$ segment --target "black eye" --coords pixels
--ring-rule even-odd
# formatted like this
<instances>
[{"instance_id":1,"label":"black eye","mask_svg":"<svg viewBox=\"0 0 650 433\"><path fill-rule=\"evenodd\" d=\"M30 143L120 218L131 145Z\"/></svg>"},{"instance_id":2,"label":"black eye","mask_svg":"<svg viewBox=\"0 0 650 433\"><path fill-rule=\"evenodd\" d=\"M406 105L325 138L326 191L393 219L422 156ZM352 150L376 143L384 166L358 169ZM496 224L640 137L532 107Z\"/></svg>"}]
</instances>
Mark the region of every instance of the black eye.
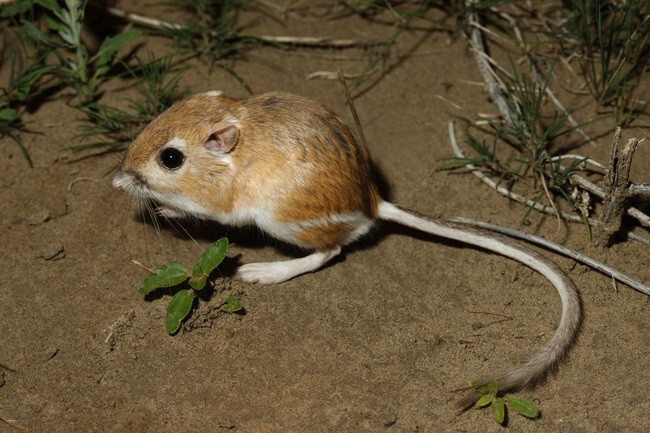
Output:
<instances>
[{"instance_id":1,"label":"black eye","mask_svg":"<svg viewBox=\"0 0 650 433\"><path fill-rule=\"evenodd\" d=\"M166 168L170 170L174 170L179 168L183 163L185 158L183 153L179 150L175 148L170 147L163 150L160 155L160 163Z\"/></svg>"}]
</instances>

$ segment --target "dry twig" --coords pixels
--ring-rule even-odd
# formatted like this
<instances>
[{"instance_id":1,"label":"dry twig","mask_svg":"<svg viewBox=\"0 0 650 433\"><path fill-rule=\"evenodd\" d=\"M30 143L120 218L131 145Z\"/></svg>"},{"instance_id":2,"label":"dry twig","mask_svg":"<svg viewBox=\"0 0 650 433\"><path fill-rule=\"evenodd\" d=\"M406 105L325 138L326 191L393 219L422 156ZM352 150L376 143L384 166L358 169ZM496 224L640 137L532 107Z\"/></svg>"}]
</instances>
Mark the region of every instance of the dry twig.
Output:
<instances>
[{"instance_id":1,"label":"dry twig","mask_svg":"<svg viewBox=\"0 0 650 433\"><path fill-rule=\"evenodd\" d=\"M250 37L262 42L274 44L285 44L310 47L325 47L342 48L361 47L373 45L381 45L387 43L384 41L374 41L351 39L337 39L322 37L305 37L283 36L256 35ZM168 22L164 20L153 18L130 12L117 8L105 8L108 13L132 23L143 26L159 30L179 30L185 28L181 25Z\"/></svg>"},{"instance_id":2,"label":"dry twig","mask_svg":"<svg viewBox=\"0 0 650 433\"><path fill-rule=\"evenodd\" d=\"M352 113L360 140L362 145L367 148L367 143L360 120L353 100L350 93L349 88L345 79L342 69L339 67L337 71L338 77L341 84L343 86L346 97L347 102Z\"/></svg>"},{"instance_id":3,"label":"dry twig","mask_svg":"<svg viewBox=\"0 0 650 433\"><path fill-rule=\"evenodd\" d=\"M597 239L598 243L604 246L610 246L613 242L621 227L623 214L627 206L626 205L631 196L630 189L630 182L629 178L633 156L638 145L643 139L639 140L635 138L629 139L624 148L619 152L618 147L622 128L618 127L615 132L611 149L609 169L604 181L604 186L607 191L603 201L603 210L600 217L598 226Z\"/></svg>"}]
</instances>

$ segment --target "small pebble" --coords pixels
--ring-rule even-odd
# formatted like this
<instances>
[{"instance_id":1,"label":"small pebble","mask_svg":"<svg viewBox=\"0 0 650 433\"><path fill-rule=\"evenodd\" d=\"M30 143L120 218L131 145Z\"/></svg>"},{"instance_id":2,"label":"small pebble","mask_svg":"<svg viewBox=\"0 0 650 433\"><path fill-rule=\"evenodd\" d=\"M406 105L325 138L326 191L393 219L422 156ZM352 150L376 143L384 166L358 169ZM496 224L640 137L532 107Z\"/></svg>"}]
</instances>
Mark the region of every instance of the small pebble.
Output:
<instances>
[{"instance_id":1,"label":"small pebble","mask_svg":"<svg viewBox=\"0 0 650 433\"><path fill-rule=\"evenodd\" d=\"M64 259L66 255L63 245L58 243L52 243L45 246L40 249L37 254L37 257L42 259L54 261Z\"/></svg>"},{"instance_id":2,"label":"small pebble","mask_svg":"<svg viewBox=\"0 0 650 433\"><path fill-rule=\"evenodd\" d=\"M49 210L42 210L33 214L29 217L27 219L27 223L30 225L40 225L50 220L51 218L51 214Z\"/></svg>"}]
</instances>

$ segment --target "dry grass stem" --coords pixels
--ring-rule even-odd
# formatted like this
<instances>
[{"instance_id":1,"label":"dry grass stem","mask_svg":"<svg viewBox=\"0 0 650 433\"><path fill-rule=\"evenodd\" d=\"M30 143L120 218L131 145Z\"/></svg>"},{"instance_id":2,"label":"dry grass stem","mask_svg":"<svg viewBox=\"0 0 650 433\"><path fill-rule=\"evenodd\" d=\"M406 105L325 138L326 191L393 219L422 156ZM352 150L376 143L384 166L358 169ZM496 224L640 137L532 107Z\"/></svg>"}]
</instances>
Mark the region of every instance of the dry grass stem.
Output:
<instances>
[{"instance_id":1,"label":"dry grass stem","mask_svg":"<svg viewBox=\"0 0 650 433\"><path fill-rule=\"evenodd\" d=\"M373 41L353 39L338 39L323 37L305 37L281 36L255 35L253 38L260 41L273 44L286 44L310 47L337 48L341 48L362 47L374 45L383 45L387 41ZM168 29L177 30L185 28L181 25L133 13L117 8L107 8L106 11L115 16L135 24L156 29Z\"/></svg>"},{"instance_id":2,"label":"dry grass stem","mask_svg":"<svg viewBox=\"0 0 650 433\"><path fill-rule=\"evenodd\" d=\"M339 67L337 71L338 76L340 83L341 83L345 93L347 102L352 113L360 140L362 145L367 148L367 143L362 127L361 123L352 98L348 86L341 68Z\"/></svg>"},{"instance_id":3,"label":"dry grass stem","mask_svg":"<svg viewBox=\"0 0 650 433\"><path fill-rule=\"evenodd\" d=\"M337 80L340 79L337 71L315 71L308 74L306 77L307 80L318 79ZM358 74L353 74L345 73L344 76L345 79L353 79L351 80L358 79L364 75ZM366 76L370 75L376 71L376 68L365 74Z\"/></svg>"}]
</instances>

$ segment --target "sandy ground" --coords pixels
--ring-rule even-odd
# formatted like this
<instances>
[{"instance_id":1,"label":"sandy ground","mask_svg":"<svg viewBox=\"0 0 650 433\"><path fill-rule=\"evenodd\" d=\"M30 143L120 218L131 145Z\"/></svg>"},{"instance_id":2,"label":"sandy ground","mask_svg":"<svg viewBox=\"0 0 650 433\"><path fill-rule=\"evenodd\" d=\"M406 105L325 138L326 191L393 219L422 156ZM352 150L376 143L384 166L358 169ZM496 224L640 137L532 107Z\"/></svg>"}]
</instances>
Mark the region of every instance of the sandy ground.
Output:
<instances>
[{"instance_id":1,"label":"sandy ground","mask_svg":"<svg viewBox=\"0 0 650 433\"><path fill-rule=\"evenodd\" d=\"M282 259L287 252L253 230L237 230L211 225L183 224L195 242L175 226L164 226L159 234L139 218L129 199L112 190L109 182L121 156L115 153L91 156L59 151L72 143L81 116L60 97L47 102L28 116L30 133L22 135L36 166L30 170L9 138L2 139L0 184L3 276L0 286L0 432L375 432L500 431L487 412L472 410L458 417L453 410L454 390L472 378L523 362L549 338L558 322L561 307L555 291L545 279L513 261L455 243L420 235L388 224L323 270L268 288L229 278L238 263ZM436 160L451 154L446 123L462 114L438 96L479 113L496 111L478 82L480 78L464 38L413 30L404 33L392 51L386 74L371 79L355 102L374 158L384 178L389 199L404 206L447 219L460 215L516 228L526 209L494 194L472 176L449 172L433 174ZM553 257L579 287L585 313L579 338L561 368L540 386L521 394L537 401L543 415L536 422L511 415L510 431L589 432L649 431L648 297L620 284L616 291L610 279L568 259ZM306 73L343 67L348 72L362 71L369 54L360 50L281 50L264 46L249 52L231 65L256 93L279 89L305 95L322 102L351 122L338 81L304 79ZM189 266L209 242L226 234L235 244L211 295L201 302L181 334L171 337L164 332L163 319L168 297L145 301L136 288L147 273L132 263L133 258L152 268L174 260ZM533 214L524 229L583 252L649 284L648 247L632 241L604 250L590 243L581 225L563 225L559 231L554 218ZM290 18L284 23L243 16L248 32L260 34L387 38L393 28L353 17L317 23ZM233 96L246 96L246 90L225 71L192 61L180 85L190 93L218 88ZM607 120L588 127L598 145L582 145L574 150L606 162L613 124ZM633 178L649 182L650 147L642 145L637 154ZM123 104L135 91L123 82L106 86L105 102ZM241 298L246 315L220 315L216 310L228 293ZM624 131L625 137L647 135L648 130L636 126ZM163 53L166 44L152 37L146 47ZM583 120L595 115L589 105L575 114ZM566 87L578 86L567 74Z\"/></svg>"}]
</instances>

